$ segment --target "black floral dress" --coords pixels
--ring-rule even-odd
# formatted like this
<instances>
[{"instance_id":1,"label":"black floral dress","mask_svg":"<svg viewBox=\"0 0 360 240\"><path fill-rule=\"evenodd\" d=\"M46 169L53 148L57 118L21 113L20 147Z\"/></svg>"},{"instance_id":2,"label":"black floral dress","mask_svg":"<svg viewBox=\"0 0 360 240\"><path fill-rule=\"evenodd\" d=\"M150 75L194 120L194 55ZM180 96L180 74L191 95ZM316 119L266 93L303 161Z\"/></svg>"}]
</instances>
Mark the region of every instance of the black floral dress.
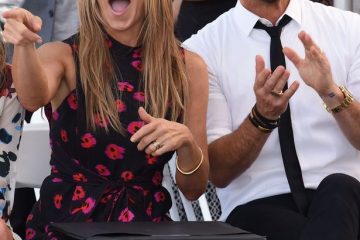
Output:
<instances>
[{"instance_id":1,"label":"black floral dress","mask_svg":"<svg viewBox=\"0 0 360 240\"><path fill-rule=\"evenodd\" d=\"M138 151L136 144L131 142L130 138L144 123L139 117L137 111L140 106L144 106L144 95L141 74L141 48L131 48L123 45L109 37L105 44L110 48L117 75L116 90L122 98L116 99L117 110L126 133L122 135L109 128L109 132L104 131L104 127L108 125L108 121L95 117L95 121L98 129L94 132L86 128L84 97L78 74L77 79L77 86L56 110L52 112L50 131L50 141L52 152L50 164L52 168L51 173L44 181L40 191L40 199L35 205L32 212L28 217L26 235L26 240L39 239L59 239L49 226L49 222L91 222L118 221L122 222L139 221L151 221L155 222L169 220L167 214L171 206L171 198L166 189L162 187L163 169L164 165L172 156L172 152L159 157L153 157L142 151ZM81 64L77 60L78 36L76 35L65 41L72 47L77 65Z\"/></svg>"}]
</instances>

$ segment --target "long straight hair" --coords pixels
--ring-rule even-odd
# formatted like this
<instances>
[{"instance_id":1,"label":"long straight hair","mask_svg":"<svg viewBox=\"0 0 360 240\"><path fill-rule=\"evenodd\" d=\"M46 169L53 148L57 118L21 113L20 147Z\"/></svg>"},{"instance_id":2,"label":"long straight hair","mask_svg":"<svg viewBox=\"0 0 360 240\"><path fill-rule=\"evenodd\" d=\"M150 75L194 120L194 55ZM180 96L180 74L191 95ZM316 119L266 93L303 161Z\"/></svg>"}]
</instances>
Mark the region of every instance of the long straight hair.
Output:
<instances>
[{"instance_id":1,"label":"long straight hair","mask_svg":"<svg viewBox=\"0 0 360 240\"><path fill-rule=\"evenodd\" d=\"M171 0L144 0L145 16L138 39L138 45L141 46L142 64L142 76L145 95L145 108L152 116L161 118L168 117L172 121L180 120L183 122L185 118L185 109L188 99L188 83L185 71L184 60L180 48L180 44L176 39L174 35L174 24ZM116 79L115 72L109 48L105 45L107 34L104 29L105 24L101 16L97 0L79 0L80 25L79 34L79 55L81 83L84 91L85 99L86 116L88 127L96 130L95 117L97 114L103 120L107 120L112 128L123 134L123 130L116 107L113 86Z\"/></svg>"}]
</instances>

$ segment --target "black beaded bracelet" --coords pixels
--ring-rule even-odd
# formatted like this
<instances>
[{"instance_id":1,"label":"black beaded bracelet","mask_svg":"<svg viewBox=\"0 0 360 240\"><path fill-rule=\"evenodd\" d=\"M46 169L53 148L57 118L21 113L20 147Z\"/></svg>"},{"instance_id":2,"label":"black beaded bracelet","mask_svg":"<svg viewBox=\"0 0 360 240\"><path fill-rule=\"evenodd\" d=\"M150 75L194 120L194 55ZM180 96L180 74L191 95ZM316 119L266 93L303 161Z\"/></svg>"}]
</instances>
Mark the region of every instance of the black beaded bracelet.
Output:
<instances>
[{"instance_id":1,"label":"black beaded bracelet","mask_svg":"<svg viewBox=\"0 0 360 240\"><path fill-rule=\"evenodd\" d=\"M279 118L275 120L271 120L267 118L266 118L259 113L257 109L256 105L256 103L252 109L253 114L255 118L265 126L268 128L273 129L279 126L280 116Z\"/></svg>"},{"instance_id":2,"label":"black beaded bracelet","mask_svg":"<svg viewBox=\"0 0 360 240\"><path fill-rule=\"evenodd\" d=\"M262 126L254 117L252 113L251 112L248 116L249 119L252 124L258 129L265 133L269 133L273 130Z\"/></svg>"},{"instance_id":3,"label":"black beaded bracelet","mask_svg":"<svg viewBox=\"0 0 360 240\"><path fill-rule=\"evenodd\" d=\"M248 117L252 124L257 128L263 132L268 133L269 133L279 125L280 117L276 120L271 120L266 118L259 113L256 107L256 105L254 105Z\"/></svg>"}]
</instances>

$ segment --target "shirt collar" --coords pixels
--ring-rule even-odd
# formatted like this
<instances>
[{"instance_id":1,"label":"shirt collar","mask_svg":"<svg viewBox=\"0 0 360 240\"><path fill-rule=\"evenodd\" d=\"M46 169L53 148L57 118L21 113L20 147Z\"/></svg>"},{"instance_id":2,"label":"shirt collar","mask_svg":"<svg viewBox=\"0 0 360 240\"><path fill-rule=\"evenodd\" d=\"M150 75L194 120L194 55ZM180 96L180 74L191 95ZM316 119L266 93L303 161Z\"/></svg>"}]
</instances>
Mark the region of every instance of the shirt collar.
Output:
<instances>
[{"instance_id":1,"label":"shirt collar","mask_svg":"<svg viewBox=\"0 0 360 240\"><path fill-rule=\"evenodd\" d=\"M255 25L258 20L261 20L264 24L268 25L269 21L265 19L261 18L248 10L242 6L242 5L239 0L234 10L234 16L235 20L240 27L241 31L247 36L249 36ZM302 6L301 1L304 1L302 0L290 0L289 4L284 14L285 16L285 14L289 16L300 26L301 26L302 18ZM278 21L283 17L281 16Z\"/></svg>"}]
</instances>

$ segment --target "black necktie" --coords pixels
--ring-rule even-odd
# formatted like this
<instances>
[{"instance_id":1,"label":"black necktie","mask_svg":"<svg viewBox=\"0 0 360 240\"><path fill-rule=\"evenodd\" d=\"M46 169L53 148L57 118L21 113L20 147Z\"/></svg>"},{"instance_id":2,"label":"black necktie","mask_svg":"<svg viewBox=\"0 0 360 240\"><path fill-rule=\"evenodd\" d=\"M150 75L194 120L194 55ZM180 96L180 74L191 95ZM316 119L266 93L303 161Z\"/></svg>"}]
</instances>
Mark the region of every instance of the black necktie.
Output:
<instances>
[{"instance_id":1,"label":"black necktie","mask_svg":"<svg viewBox=\"0 0 360 240\"><path fill-rule=\"evenodd\" d=\"M300 166L295 147L290 112L290 106L289 104L286 110L281 116L280 123L278 128L281 151L285 170L292 195L299 210L302 214L306 215L308 204ZM291 21L290 17L285 14L277 26L268 27L259 21L256 23L255 28L262 29L266 31L271 36L270 52L271 70L273 71L280 65L286 67L284 55L282 51L282 46L280 36L283 27ZM284 92L288 87L287 82L283 90Z\"/></svg>"}]
</instances>

